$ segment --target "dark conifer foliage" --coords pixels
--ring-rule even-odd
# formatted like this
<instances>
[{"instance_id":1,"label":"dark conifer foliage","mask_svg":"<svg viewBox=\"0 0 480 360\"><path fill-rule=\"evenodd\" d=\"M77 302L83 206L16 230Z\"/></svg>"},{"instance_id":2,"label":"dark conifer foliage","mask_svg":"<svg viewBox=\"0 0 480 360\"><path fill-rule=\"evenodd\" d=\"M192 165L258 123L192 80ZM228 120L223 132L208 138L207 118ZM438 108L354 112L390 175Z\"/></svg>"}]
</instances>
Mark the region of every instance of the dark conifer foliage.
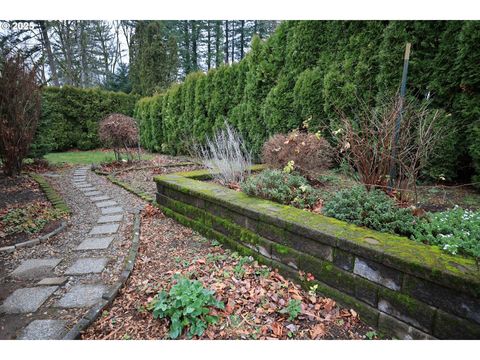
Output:
<instances>
[{"instance_id":1,"label":"dark conifer foliage","mask_svg":"<svg viewBox=\"0 0 480 360\"><path fill-rule=\"evenodd\" d=\"M406 95L419 104L428 100L431 108L445 109L447 116L437 125L449 127L449 135L442 140L424 174L437 179L441 176L451 180L468 180L475 170L480 179L480 99L479 74L480 52L478 48L480 21L283 21L269 38L263 41L265 23L244 21L243 27L251 27L256 34L240 62L242 51L242 21L228 24L209 21L215 32L213 49L227 51L221 59L232 63L232 48L235 63L229 66L219 66L219 57L215 56L217 68L203 74L188 75L183 83L158 96L137 103L137 116L146 129L163 129L162 136L151 136L148 146L175 154L187 152L191 143L201 141L227 118L243 135L254 155L258 155L264 141L271 135L302 127L307 120L311 131L321 131L327 139L339 126L339 112L353 117L360 106L375 106L382 100L398 91L401 80L403 57L406 42L413 43ZM145 117L147 107L162 103L161 116ZM182 133L186 134L182 143L177 140ZM244 33L244 41L249 42L248 34ZM175 136L170 136L169 129L174 129ZM224 32L219 39L218 30Z\"/></svg>"}]
</instances>

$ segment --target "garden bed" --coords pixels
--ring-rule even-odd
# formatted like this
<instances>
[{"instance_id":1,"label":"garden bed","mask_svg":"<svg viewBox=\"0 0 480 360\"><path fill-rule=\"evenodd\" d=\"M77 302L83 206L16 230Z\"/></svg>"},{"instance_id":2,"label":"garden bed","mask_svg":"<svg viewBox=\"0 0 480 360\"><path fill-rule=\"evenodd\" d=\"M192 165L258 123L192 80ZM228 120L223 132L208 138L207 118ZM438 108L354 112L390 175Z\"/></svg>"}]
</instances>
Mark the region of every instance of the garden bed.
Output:
<instances>
[{"instance_id":1,"label":"garden bed","mask_svg":"<svg viewBox=\"0 0 480 360\"><path fill-rule=\"evenodd\" d=\"M0 177L0 186L2 190L0 194L0 248L14 246L42 236L50 233L60 227L65 211L56 207L46 195L37 181L26 175L21 175L14 177Z\"/></svg>"},{"instance_id":2,"label":"garden bed","mask_svg":"<svg viewBox=\"0 0 480 360\"><path fill-rule=\"evenodd\" d=\"M480 271L475 260L447 254L437 248L417 243L405 238L360 228L340 221L257 198L210 183L194 180L208 178L208 172L203 171L156 176L158 191L157 200L166 214L185 224L221 241L241 252L280 269L289 276L298 280L298 270L311 272L316 279L305 286L317 285L320 292L358 310L363 319L380 330L400 338L480 338Z\"/></svg>"},{"instance_id":3,"label":"garden bed","mask_svg":"<svg viewBox=\"0 0 480 360\"><path fill-rule=\"evenodd\" d=\"M202 166L192 162L188 158L163 155L157 155L150 160L140 161L136 161L132 164L126 163L111 163L103 164L98 168L102 173L109 174L110 179L118 184L122 184L127 190L132 191L138 194L142 193L149 195L154 199L156 191L156 186L153 180L156 175L181 171L189 171L202 168Z\"/></svg>"},{"instance_id":4,"label":"garden bed","mask_svg":"<svg viewBox=\"0 0 480 360\"><path fill-rule=\"evenodd\" d=\"M378 338L379 334L360 320L358 314L350 308L342 308L331 299L309 294L268 266L258 264L251 258L241 256L221 247L219 243L209 241L194 231L166 217L157 208L149 207L143 212L139 251L133 272L113 303L82 335L82 339L163 339L168 337L170 323L165 319L155 319L147 308L154 297L161 289L170 289L176 275L182 275L200 281L205 287L215 291L215 296L225 304L225 309L217 312L218 322L209 326L203 334L194 338L209 339L353 339ZM292 320L286 309L291 300L299 300L301 312ZM179 338L187 338L184 333Z\"/></svg>"}]
</instances>

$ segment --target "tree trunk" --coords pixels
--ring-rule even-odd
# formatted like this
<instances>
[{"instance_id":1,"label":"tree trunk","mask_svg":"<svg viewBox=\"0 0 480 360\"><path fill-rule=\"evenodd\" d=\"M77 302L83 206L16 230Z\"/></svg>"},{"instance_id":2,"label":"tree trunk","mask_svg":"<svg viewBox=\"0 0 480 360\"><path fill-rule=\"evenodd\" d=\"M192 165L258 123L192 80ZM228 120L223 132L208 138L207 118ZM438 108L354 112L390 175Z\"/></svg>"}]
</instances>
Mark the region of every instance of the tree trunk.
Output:
<instances>
[{"instance_id":1,"label":"tree trunk","mask_svg":"<svg viewBox=\"0 0 480 360\"><path fill-rule=\"evenodd\" d=\"M198 65L197 42L198 38L197 23L195 20L192 20L192 28L191 32L192 38L192 70L194 71L198 70Z\"/></svg>"},{"instance_id":2,"label":"tree trunk","mask_svg":"<svg viewBox=\"0 0 480 360\"><path fill-rule=\"evenodd\" d=\"M58 77L55 60L54 59L50 41L48 34L47 24L46 21L42 20L38 22L41 30L43 43L44 43L44 47L47 53L47 57L51 74L52 81L55 87L56 86L60 86L59 82Z\"/></svg>"},{"instance_id":3,"label":"tree trunk","mask_svg":"<svg viewBox=\"0 0 480 360\"><path fill-rule=\"evenodd\" d=\"M235 21L233 21L232 24L231 44L232 47L231 52L231 62L233 63L235 60Z\"/></svg>"},{"instance_id":4,"label":"tree trunk","mask_svg":"<svg viewBox=\"0 0 480 360\"><path fill-rule=\"evenodd\" d=\"M228 20L226 20L225 23L225 63L228 64L229 62L229 24Z\"/></svg>"},{"instance_id":5,"label":"tree trunk","mask_svg":"<svg viewBox=\"0 0 480 360\"><path fill-rule=\"evenodd\" d=\"M207 70L210 70L211 66L212 55L211 42L211 28L210 21L207 21Z\"/></svg>"},{"instance_id":6,"label":"tree trunk","mask_svg":"<svg viewBox=\"0 0 480 360\"><path fill-rule=\"evenodd\" d=\"M187 21L184 21L184 26L183 30L184 34L184 45L185 56L184 60L185 74L186 75L191 72L190 48L190 42L189 25L189 21L185 20Z\"/></svg>"},{"instance_id":7,"label":"tree trunk","mask_svg":"<svg viewBox=\"0 0 480 360\"><path fill-rule=\"evenodd\" d=\"M222 61L221 52L220 53L221 45L221 23L220 21L216 21L215 28L215 58L216 62L215 63L216 67L219 67Z\"/></svg>"},{"instance_id":8,"label":"tree trunk","mask_svg":"<svg viewBox=\"0 0 480 360\"><path fill-rule=\"evenodd\" d=\"M80 24L80 46L81 74L81 84L83 88L87 87L89 83L89 79L87 59L86 53L87 49L87 35L85 31L84 24L83 20Z\"/></svg>"},{"instance_id":9,"label":"tree trunk","mask_svg":"<svg viewBox=\"0 0 480 360\"><path fill-rule=\"evenodd\" d=\"M241 20L240 22L241 26L240 31L240 60L244 58L245 39L244 29L245 25L245 20Z\"/></svg>"}]
</instances>

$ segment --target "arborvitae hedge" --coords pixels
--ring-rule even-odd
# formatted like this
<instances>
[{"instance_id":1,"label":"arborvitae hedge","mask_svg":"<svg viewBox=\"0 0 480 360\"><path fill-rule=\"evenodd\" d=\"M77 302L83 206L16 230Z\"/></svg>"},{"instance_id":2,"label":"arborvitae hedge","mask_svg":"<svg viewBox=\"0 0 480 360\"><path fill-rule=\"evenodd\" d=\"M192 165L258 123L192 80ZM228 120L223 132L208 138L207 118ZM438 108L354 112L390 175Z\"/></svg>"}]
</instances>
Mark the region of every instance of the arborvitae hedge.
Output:
<instances>
[{"instance_id":1,"label":"arborvitae hedge","mask_svg":"<svg viewBox=\"0 0 480 360\"><path fill-rule=\"evenodd\" d=\"M353 116L361 101L372 106L399 90L406 41L412 43L407 91L408 95L422 101L429 96L433 108L440 108L450 114L443 123L453 130L443 141L426 173L433 177L444 176L452 180L468 180L475 170L480 179L480 50L479 46L480 21L285 21L267 41L253 40L251 50L240 63L221 67L204 74L198 73L189 75L184 83L175 85L164 93L138 101L135 113L141 124L143 145L151 150L160 150L173 154L187 153L194 142L201 142L227 119L241 132L255 155L259 154L263 142L276 132L286 132L301 125L304 120L310 119L310 128L315 131L321 129L327 134L338 126L338 110Z\"/></svg>"},{"instance_id":2,"label":"arborvitae hedge","mask_svg":"<svg viewBox=\"0 0 480 360\"><path fill-rule=\"evenodd\" d=\"M121 113L132 117L138 97L119 92L111 92L98 89L83 89L67 86L61 88L53 87L44 88L42 94L42 113L35 141L32 147L32 155L40 156L49 151L61 151L75 148L76 149L87 150L102 147L97 136L98 124L105 116L111 113ZM142 131L143 136L158 136L150 131Z\"/></svg>"}]
</instances>

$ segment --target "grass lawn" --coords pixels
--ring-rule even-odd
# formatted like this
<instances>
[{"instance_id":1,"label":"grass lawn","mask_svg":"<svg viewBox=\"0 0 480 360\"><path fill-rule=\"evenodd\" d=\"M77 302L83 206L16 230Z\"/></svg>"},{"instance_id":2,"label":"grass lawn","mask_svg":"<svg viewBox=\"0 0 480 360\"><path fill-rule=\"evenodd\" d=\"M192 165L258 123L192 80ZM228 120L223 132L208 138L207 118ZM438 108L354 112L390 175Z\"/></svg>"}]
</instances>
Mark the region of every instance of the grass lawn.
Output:
<instances>
[{"instance_id":1,"label":"grass lawn","mask_svg":"<svg viewBox=\"0 0 480 360\"><path fill-rule=\"evenodd\" d=\"M112 161L115 159L113 151L107 151L93 150L91 151L72 151L66 152L50 153L45 155L45 159L49 162L53 164L67 163L76 165L77 164L89 164L96 163L98 164L102 162ZM152 156L154 155L142 153L141 158L144 160L148 160L154 157Z\"/></svg>"}]
</instances>

